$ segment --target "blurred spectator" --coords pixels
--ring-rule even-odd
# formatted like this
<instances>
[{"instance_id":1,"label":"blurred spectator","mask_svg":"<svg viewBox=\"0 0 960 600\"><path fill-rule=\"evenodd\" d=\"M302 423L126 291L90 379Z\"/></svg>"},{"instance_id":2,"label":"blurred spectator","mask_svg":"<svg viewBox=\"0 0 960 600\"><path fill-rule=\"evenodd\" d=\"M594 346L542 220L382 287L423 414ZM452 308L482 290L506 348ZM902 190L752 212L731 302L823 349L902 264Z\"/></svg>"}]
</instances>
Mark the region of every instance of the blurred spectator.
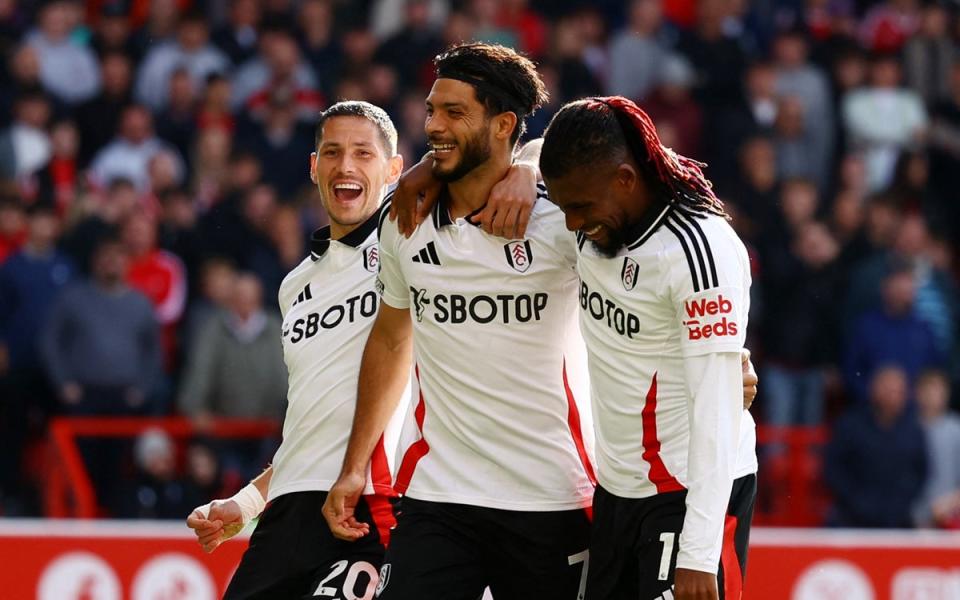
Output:
<instances>
[{"instance_id":1,"label":"blurred spectator","mask_svg":"<svg viewBox=\"0 0 960 600\"><path fill-rule=\"evenodd\" d=\"M132 182L141 193L150 190L150 180L148 170L151 159L159 153L171 150L166 144L154 135L153 124L151 113L144 106L132 105L123 110L118 134L113 141L99 151L95 156L90 167L90 174L95 184L102 187L108 186L115 178L123 178ZM181 157L175 156L178 172L182 175L184 167Z\"/></svg>"},{"instance_id":2,"label":"blurred spectator","mask_svg":"<svg viewBox=\"0 0 960 600\"><path fill-rule=\"evenodd\" d=\"M815 161L812 173L804 174L816 178L821 190L825 189L825 180L832 157L834 120L829 83L825 74L808 60L809 51L808 42L802 33L796 30L789 30L779 34L775 40L773 50L776 93L782 97L793 97L800 101L802 108L805 134L810 138L811 152L811 161Z\"/></svg>"},{"instance_id":3,"label":"blurred spectator","mask_svg":"<svg viewBox=\"0 0 960 600\"><path fill-rule=\"evenodd\" d=\"M79 134L74 123L68 120L59 120L50 127L51 157L47 164L32 177L21 182L21 189L27 203L40 203L54 207L59 215L63 216L67 215L81 189L81 178L78 162Z\"/></svg>"},{"instance_id":4,"label":"blurred spectator","mask_svg":"<svg viewBox=\"0 0 960 600\"><path fill-rule=\"evenodd\" d=\"M232 104L235 109L243 108L250 102L254 108L265 103L272 88L279 86L286 86L298 91L308 100L315 102L309 95L317 90L318 82L312 70L302 58L296 43L291 34L282 27L268 29L264 28L260 35L257 54L238 68L233 74ZM257 94L257 99L250 100Z\"/></svg>"},{"instance_id":5,"label":"blurred spectator","mask_svg":"<svg viewBox=\"0 0 960 600\"><path fill-rule=\"evenodd\" d=\"M742 153L748 139L758 135L767 135L771 133L777 116L778 100L776 89L776 73L771 63L764 62L756 62L749 67L744 78L744 88L742 96L733 103L721 109L719 117L705 123L706 131L704 142L705 157L710 167L710 175L720 187L737 181L737 154L729 152L730 148L740 148Z\"/></svg>"},{"instance_id":6,"label":"blurred spectator","mask_svg":"<svg viewBox=\"0 0 960 600\"><path fill-rule=\"evenodd\" d=\"M776 150L771 139L760 135L747 140L741 147L738 158L739 173L719 179L721 183L720 190L729 189L727 202L738 209L738 231L750 242L758 242L765 233L764 226L773 222L780 190L776 162Z\"/></svg>"},{"instance_id":7,"label":"blurred spectator","mask_svg":"<svg viewBox=\"0 0 960 600\"><path fill-rule=\"evenodd\" d=\"M137 438L134 448L134 456L136 471L134 478L121 492L113 516L120 518L161 519L179 519L191 510L193 498L189 492L187 483L177 475L174 443L168 434L159 429L151 429L146 431Z\"/></svg>"},{"instance_id":8,"label":"blurred spectator","mask_svg":"<svg viewBox=\"0 0 960 600\"><path fill-rule=\"evenodd\" d=\"M859 317L853 324L848 336L844 360L845 379L849 390L856 399L867 399L867 383L883 365L893 365L902 370L910 383L924 370L943 366L945 357L938 348L935 336L929 326L917 317L914 310L917 284L912 264L894 258L890 263L882 288L882 308L868 312Z\"/></svg>"},{"instance_id":9,"label":"blurred spectator","mask_svg":"<svg viewBox=\"0 0 960 600\"><path fill-rule=\"evenodd\" d=\"M866 14L860 26L859 37L866 48L875 52L895 52L899 51L908 38L919 29L921 22L918 0L885 0L874 5Z\"/></svg>"},{"instance_id":10,"label":"blurred spectator","mask_svg":"<svg viewBox=\"0 0 960 600\"><path fill-rule=\"evenodd\" d=\"M518 44L517 49L533 59L539 58L546 52L548 39L548 27L544 18L529 6L529 0L500 0L500 14L498 20L500 26L516 32L518 36Z\"/></svg>"},{"instance_id":11,"label":"blurred spectator","mask_svg":"<svg viewBox=\"0 0 960 600\"><path fill-rule=\"evenodd\" d=\"M254 154L260 162L263 168L264 181L275 188L281 199L290 200L298 188L305 184L304 170L305 158L314 150L313 127L298 121L295 91L287 87L281 87L271 90L262 123L242 134L239 144Z\"/></svg>"},{"instance_id":12,"label":"blurred spectator","mask_svg":"<svg viewBox=\"0 0 960 600\"><path fill-rule=\"evenodd\" d=\"M156 120L156 128L157 136L172 145L182 157L189 156L197 127L196 112L197 91L189 74L185 69L178 68L170 75L169 86L169 98L164 109L158 112Z\"/></svg>"},{"instance_id":13,"label":"blurred spectator","mask_svg":"<svg viewBox=\"0 0 960 600\"><path fill-rule=\"evenodd\" d=\"M26 241L29 234L23 207L17 198L12 196L0 196L0 266L4 263L10 256L19 250Z\"/></svg>"},{"instance_id":14,"label":"blurred spectator","mask_svg":"<svg viewBox=\"0 0 960 600\"><path fill-rule=\"evenodd\" d=\"M70 36L73 25L70 13L75 0L55 0L45 4L41 9L39 16L39 27L27 36L27 43L36 50L40 63L40 76L45 88L67 104L76 104L85 101L96 94L100 86L100 73L95 54L86 46L78 43Z\"/></svg>"},{"instance_id":15,"label":"blurred spectator","mask_svg":"<svg viewBox=\"0 0 960 600\"><path fill-rule=\"evenodd\" d=\"M960 528L960 416L949 409L950 385L947 375L939 371L927 371L919 377L916 386L916 399L922 424L926 434L930 457L930 476L914 508L914 523L920 527L939 527Z\"/></svg>"},{"instance_id":16,"label":"blurred spectator","mask_svg":"<svg viewBox=\"0 0 960 600\"><path fill-rule=\"evenodd\" d=\"M220 198L228 185L229 163L232 145L232 137L230 131L221 127L212 127L199 131L191 154L193 171L192 188L195 192L198 205L206 210Z\"/></svg>"},{"instance_id":17,"label":"blurred spectator","mask_svg":"<svg viewBox=\"0 0 960 600\"><path fill-rule=\"evenodd\" d=\"M268 297L272 298L276 297L283 279L306 255L306 238L298 209L290 204L279 206L270 214L270 218L265 224L266 243L256 245L249 250L246 262L247 268L259 278ZM271 302L270 310L274 308Z\"/></svg>"},{"instance_id":18,"label":"blurred spectator","mask_svg":"<svg viewBox=\"0 0 960 600\"><path fill-rule=\"evenodd\" d=\"M222 25L214 31L211 37L212 41L230 60L234 65L238 65L253 57L256 52L259 33L257 29L261 17L260 4L257 0L234 0L230 5L227 23Z\"/></svg>"},{"instance_id":19,"label":"blurred spectator","mask_svg":"<svg viewBox=\"0 0 960 600\"><path fill-rule=\"evenodd\" d=\"M14 50L6 61L6 72L0 68L0 80L6 80L0 88L0 127L8 126L12 122L13 109L15 100L24 93L29 91L42 90L42 85L40 78L40 65L37 53L32 47L24 44Z\"/></svg>"},{"instance_id":20,"label":"blurred spectator","mask_svg":"<svg viewBox=\"0 0 960 600\"><path fill-rule=\"evenodd\" d=\"M381 44L377 50L376 59L380 62L390 65L401 78L413 82L422 82L427 77L431 77L432 58L442 51L443 43L437 28L430 22L430 8L428 0L413 0L406 2L404 26Z\"/></svg>"},{"instance_id":21,"label":"blurred spectator","mask_svg":"<svg viewBox=\"0 0 960 600\"><path fill-rule=\"evenodd\" d=\"M199 267L198 284L195 289L199 290L190 303L188 307L183 329L184 346L189 356L199 332L203 330L209 322L221 312L226 310L233 293L237 273L230 261L223 258L214 256L205 260Z\"/></svg>"},{"instance_id":22,"label":"blurred spectator","mask_svg":"<svg viewBox=\"0 0 960 600\"><path fill-rule=\"evenodd\" d=\"M410 4L419 0L373 0L369 18L371 31L380 40L387 40L409 23L404 19L409 17L407 11ZM449 22L449 17L451 9L450 3L446 0L426 0L426 18L431 27L439 29Z\"/></svg>"},{"instance_id":23,"label":"blurred spectator","mask_svg":"<svg viewBox=\"0 0 960 600\"><path fill-rule=\"evenodd\" d=\"M795 97L789 96L781 98L777 108L777 116L774 126L774 142L776 154L778 178L802 178L812 180L821 191L826 187L827 165L817 153L820 148L816 135L809 126L809 120L801 100Z\"/></svg>"},{"instance_id":24,"label":"blurred spectator","mask_svg":"<svg viewBox=\"0 0 960 600\"><path fill-rule=\"evenodd\" d=\"M850 92L843 102L843 116L847 129L849 147L863 151L867 168L869 189L876 192L889 184L899 151L922 140L927 124L927 114L921 99L915 92L900 88L901 70L896 57L881 55L875 58L871 67L871 85L866 88Z\"/></svg>"},{"instance_id":25,"label":"blurred spectator","mask_svg":"<svg viewBox=\"0 0 960 600\"><path fill-rule=\"evenodd\" d=\"M212 75L207 81L198 110L196 118L197 127L201 130L205 130L214 128L223 129L230 133L234 131L236 123L230 106L231 84L229 79L218 75Z\"/></svg>"},{"instance_id":26,"label":"blurred spectator","mask_svg":"<svg viewBox=\"0 0 960 600\"><path fill-rule=\"evenodd\" d=\"M653 120L658 130L669 127L675 130L677 138L676 143L671 146L674 151L684 156L693 157L701 156L700 146L703 124L702 110L692 97L693 73L692 69L685 59L679 55L671 54L666 56L653 92L644 104L645 110Z\"/></svg>"},{"instance_id":27,"label":"blurred spectator","mask_svg":"<svg viewBox=\"0 0 960 600\"><path fill-rule=\"evenodd\" d=\"M129 16L131 24L135 31L134 41L137 46L139 56L143 56L150 48L162 43L173 40L176 33L180 12L181 4L188 4L179 0L152 0L148 2L133 0Z\"/></svg>"},{"instance_id":28,"label":"blurred spectator","mask_svg":"<svg viewBox=\"0 0 960 600\"><path fill-rule=\"evenodd\" d=\"M583 60L585 48L585 40L581 35L579 23L575 18L563 18L555 26L551 58L557 70L559 79L558 84L560 96L557 100L563 103L580 97L598 95L601 89L600 83L595 79L590 69Z\"/></svg>"},{"instance_id":29,"label":"blurred spectator","mask_svg":"<svg viewBox=\"0 0 960 600\"><path fill-rule=\"evenodd\" d=\"M500 0L469 0L466 4L470 15L475 23L474 40L484 42L504 45L510 47L517 47L519 39L518 33L501 25L500 18Z\"/></svg>"},{"instance_id":30,"label":"blurred spectator","mask_svg":"<svg viewBox=\"0 0 960 600\"><path fill-rule=\"evenodd\" d=\"M612 37L609 44L609 75L606 87L607 94L620 95L636 100L643 100L660 79L660 70L669 50L665 36L661 33L663 17L660 0L634 0L629 3L628 20L624 29Z\"/></svg>"},{"instance_id":31,"label":"blurred spectator","mask_svg":"<svg viewBox=\"0 0 960 600\"><path fill-rule=\"evenodd\" d=\"M90 280L66 288L55 299L50 316L40 334L41 351L49 377L60 398L65 413L82 415L109 415L142 414L149 412L148 395L153 389L159 371L161 354L157 324L149 299L126 286L124 279L128 263L127 253L116 239L106 238L101 240L93 255Z\"/></svg>"},{"instance_id":32,"label":"blurred spectator","mask_svg":"<svg viewBox=\"0 0 960 600\"><path fill-rule=\"evenodd\" d=\"M103 5L96 23L91 45L101 59L108 53L117 53L128 57L133 61L139 63L142 56L140 49L133 39L131 23L126 10L125 3L120 0L108 0Z\"/></svg>"},{"instance_id":33,"label":"blurred spectator","mask_svg":"<svg viewBox=\"0 0 960 600\"><path fill-rule=\"evenodd\" d=\"M949 86L949 94L947 98L933 106L932 121L929 133L931 178L932 183L940 190L954 190L960 188L960 171L957 167L960 162L960 61L956 61L950 69ZM960 236L960 203L949 201L939 208L940 214L936 215L944 226L944 231L955 240Z\"/></svg>"},{"instance_id":34,"label":"blurred spectator","mask_svg":"<svg viewBox=\"0 0 960 600\"><path fill-rule=\"evenodd\" d=\"M929 461L923 431L913 411L907 409L909 386L906 373L899 368L884 366L871 375L869 405L852 407L834 426L824 461L824 475L835 501L829 524L834 526L866 528L871 527L905 528L911 525L911 509L928 479Z\"/></svg>"},{"instance_id":35,"label":"blurred spectator","mask_svg":"<svg viewBox=\"0 0 960 600\"><path fill-rule=\"evenodd\" d=\"M23 493L20 469L24 446L30 436L38 434L53 406L52 399L40 358L37 333L44 327L53 300L74 275L72 263L54 247L61 225L50 207L35 205L29 215L29 235L23 247L0 266L0 390L4 399L0 406L0 436L4 441L5 452L0 460L0 497L21 497Z\"/></svg>"},{"instance_id":36,"label":"blurred spectator","mask_svg":"<svg viewBox=\"0 0 960 600\"><path fill-rule=\"evenodd\" d=\"M840 248L828 230L822 223L808 222L801 226L793 238L792 251L794 258L787 268L766 269L764 273L764 317L762 324L766 363L764 374L764 404L768 423L774 425L820 425L823 421L825 370L836 362L840 333L840 312L835 300L841 288L841 275L835 263Z\"/></svg>"},{"instance_id":37,"label":"blurred spectator","mask_svg":"<svg viewBox=\"0 0 960 600\"><path fill-rule=\"evenodd\" d=\"M193 200L185 188L171 188L162 193L159 199L160 218L157 235L159 247L181 260L187 271L187 291L192 295L193 289L204 252L204 247L197 228L198 217Z\"/></svg>"},{"instance_id":38,"label":"blurred spectator","mask_svg":"<svg viewBox=\"0 0 960 600\"><path fill-rule=\"evenodd\" d=\"M216 73L225 73L230 66L229 59L218 49L209 42L209 33L206 21L201 12L187 12L178 23L176 40L153 45L146 55L139 69L135 89L136 100L156 111L165 107L170 97L169 86L174 72L184 68L190 75L194 89L201 88L209 75Z\"/></svg>"},{"instance_id":39,"label":"blurred spectator","mask_svg":"<svg viewBox=\"0 0 960 600\"><path fill-rule=\"evenodd\" d=\"M696 27L682 36L678 48L692 63L697 73L696 96L709 110L735 102L739 94L743 73L746 67L747 58L736 38L727 34L724 29L724 23L729 14L729 5L723 0L701 0L698 4Z\"/></svg>"},{"instance_id":40,"label":"blurred spectator","mask_svg":"<svg viewBox=\"0 0 960 600\"><path fill-rule=\"evenodd\" d=\"M10 127L0 133L0 178L22 178L33 174L47 164L52 154L52 145L47 130L47 126L51 116L51 106L44 94L38 90L24 92L16 99L14 105L14 118Z\"/></svg>"},{"instance_id":41,"label":"blurred spectator","mask_svg":"<svg viewBox=\"0 0 960 600\"><path fill-rule=\"evenodd\" d=\"M208 423L213 418L221 417L278 419L282 415L287 387L287 374L281 346L281 324L278 317L263 311L262 287L258 279L250 274L240 274L235 280L228 304L229 312L223 312L208 321L199 333L190 352L177 404L180 411L202 423Z\"/></svg>"},{"instance_id":42,"label":"blurred spectator","mask_svg":"<svg viewBox=\"0 0 960 600\"><path fill-rule=\"evenodd\" d=\"M342 51L335 29L333 4L332 0L305 0L300 6L300 15L298 19L300 42L304 55L318 78L318 88L326 96L331 96L336 84L337 65L340 61ZM404 48L399 54L410 52L410 48ZM410 41L415 43L415 38Z\"/></svg>"},{"instance_id":43,"label":"blurred spectator","mask_svg":"<svg viewBox=\"0 0 960 600\"><path fill-rule=\"evenodd\" d=\"M191 506L198 506L206 503L211 498L226 497L241 486L238 481L232 485L227 482L217 454L209 442L197 440L191 443L187 449L186 458L186 475L185 480L187 504Z\"/></svg>"},{"instance_id":44,"label":"blurred spectator","mask_svg":"<svg viewBox=\"0 0 960 600\"><path fill-rule=\"evenodd\" d=\"M80 134L81 147L80 154L82 166L87 166L95 154L111 140L117 129L123 111L131 102L132 65L128 57L118 52L108 52L101 57L101 69L103 77L103 87L98 95L77 107L74 113Z\"/></svg>"},{"instance_id":45,"label":"blurred spectator","mask_svg":"<svg viewBox=\"0 0 960 600\"><path fill-rule=\"evenodd\" d=\"M157 224L155 219L142 212L133 212L122 225L122 238L129 261L125 277L127 284L147 297L153 305L156 319L161 327L161 340L164 351L166 371L172 371L176 348L176 327L185 310L187 295L187 276L182 260L176 255L157 246Z\"/></svg>"},{"instance_id":46,"label":"blurred spectator","mask_svg":"<svg viewBox=\"0 0 960 600\"><path fill-rule=\"evenodd\" d=\"M904 69L908 86L916 92L928 104L937 102L948 97L950 92L950 73L952 65L957 56L957 48L951 39L949 31L951 16L947 7L934 1L923 8L921 26L917 34L908 41L904 49Z\"/></svg>"}]
</instances>

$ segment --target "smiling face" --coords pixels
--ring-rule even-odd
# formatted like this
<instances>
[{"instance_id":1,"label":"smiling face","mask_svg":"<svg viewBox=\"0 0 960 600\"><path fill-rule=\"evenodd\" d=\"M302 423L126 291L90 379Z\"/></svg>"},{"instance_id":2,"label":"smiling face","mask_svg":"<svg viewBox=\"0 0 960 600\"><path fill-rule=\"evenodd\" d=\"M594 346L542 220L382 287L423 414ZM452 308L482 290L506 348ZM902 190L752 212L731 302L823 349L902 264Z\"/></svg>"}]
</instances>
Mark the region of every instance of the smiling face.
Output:
<instances>
[{"instance_id":1,"label":"smiling face","mask_svg":"<svg viewBox=\"0 0 960 600\"><path fill-rule=\"evenodd\" d=\"M484 105L479 102L471 85L458 80L442 78L436 81L426 101L427 116L425 123L425 130L434 160L433 173L436 178L447 183L459 180L491 157L491 120L486 113Z\"/></svg>"},{"instance_id":2,"label":"smiling face","mask_svg":"<svg viewBox=\"0 0 960 600\"><path fill-rule=\"evenodd\" d=\"M579 168L559 178L544 178L551 200L565 213L567 230L582 232L602 254L612 258L625 243L630 228L638 222L649 203L649 192L640 175L631 164L623 163L614 163Z\"/></svg>"},{"instance_id":3,"label":"smiling face","mask_svg":"<svg viewBox=\"0 0 960 600\"><path fill-rule=\"evenodd\" d=\"M318 187L322 203L330 219L333 238L341 237L368 219L379 206L383 195L384 186L397 180L402 170L402 159L398 156L391 156L376 125L368 119L357 116L334 116L324 123L320 142L315 153L311 155L311 178Z\"/></svg>"}]
</instances>

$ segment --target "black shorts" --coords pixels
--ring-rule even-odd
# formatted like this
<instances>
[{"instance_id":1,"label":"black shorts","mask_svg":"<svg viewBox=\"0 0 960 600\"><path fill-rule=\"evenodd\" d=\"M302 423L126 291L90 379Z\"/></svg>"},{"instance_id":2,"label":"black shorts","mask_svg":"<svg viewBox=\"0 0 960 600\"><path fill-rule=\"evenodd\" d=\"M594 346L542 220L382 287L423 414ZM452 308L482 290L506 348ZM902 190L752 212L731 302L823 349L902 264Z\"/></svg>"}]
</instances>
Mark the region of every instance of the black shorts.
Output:
<instances>
[{"instance_id":1,"label":"black shorts","mask_svg":"<svg viewBox=\"0 0 960 600\"><path fill-rule=\"evenodd\" d=\"M590 522L585 509L550 512L512 511L456 504L421 501L407 497L400 504L397 527L393 533L381 573L378 600L478 600L488 585L495 600L576 600L583 597Z\"/></svg>"},{"instance_id":2,"label":"black shorts","mask_svg":"<svg viewBox=\"0 0 960 600\"><path fill-rule=\"evenodd\" d=\"M672 593L664 593L672 589L680 536L684 521L686 491L671 492L640 499L628 499L615 496L598 486L594 499L594 517L586 600L651 600L672 598ZM745 577L749 534L757 488L756 475L752 474L734 480L726 518L718 577L720 600L740 600L743 581Z\"/></svg>"},{"instance_id":3,"label":"black shorts","mask_svg":"<svg viewBox=\"0 0 960 600\"><path fill-rule=\"evenodd\" d=\"M352 543L334 538L321 512L327 493L310 491L285 494L272 501L261 516L240 563L224 595L225 600L324 598L360 598L370 600L373 595L393 519L391 503L383 496L363 496L357 508L357 518L371 525L369 534Z\"/></svg>"}]
</instances>

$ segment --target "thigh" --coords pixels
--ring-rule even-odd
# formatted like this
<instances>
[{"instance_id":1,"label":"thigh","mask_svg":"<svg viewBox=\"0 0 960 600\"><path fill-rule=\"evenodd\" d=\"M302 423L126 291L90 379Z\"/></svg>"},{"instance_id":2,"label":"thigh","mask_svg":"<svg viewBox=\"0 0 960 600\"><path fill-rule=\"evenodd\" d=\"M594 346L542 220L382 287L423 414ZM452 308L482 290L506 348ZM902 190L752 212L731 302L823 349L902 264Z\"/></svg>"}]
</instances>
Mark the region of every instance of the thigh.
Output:
<instances>
[{"instance_id":1,"label":"thigh","mask_svg":"<svg viewBox=\"0 0 960 600\"><path fill-rule=\"evenodd\" d=\"M547 598L558 600L581 600L584 596L589 563L590 520L585 509L541 512L510 511L485 509L485 514L489 521L487 529L494 534L488 538L485 547L485 559L492 595L497 600L525 600L533 598Z\"/></svg>"},{"instance_id":2,"label":"thigh","mask_svg":"<svg viewBox=\"0 0 960 600\"><path fill-rule=\"evenodd\" d=\"M662 494L646 499L638 500L641 504L635 508L633 515L641 520L638 529L640 533L633 547L637 564L639 598L656 599L673 586L681 531L684 523L686 491Z\"/></svg>"},{"instance_id":3,"label":"thigh","mask_svg":"<svg viewBox=\"0 0 960 600\"><path fill-rule=\"evenodd\" d=\"M739 600L742 594L743 582L745 578L750 530L757 490L757 478L754 473L734 480L730 502L725 520L724 534L720 568L718 572L718 584L721 600Z\"/></svg>"},{"instance_id":4,"label":"thigh","mask_svg":"<svg viewBox=\"0 0 960 600\"><path fill-rule=\"evenodd\" d=\"M485 584L479 533L472 507L420 501L406 497L401 503L397 518L397 525L393 532L380 574L377 596L378 600L476 600L481 597Z\"/></svg>"},{"instance_id":5,"label":"thigh","mask_svg":"<svg viewBox=\"0 0 960 600\"><path fill-rule=\"evenodd\" d=\"M300 527L298 515L301 511L296 493L279 497L270 504L261 516L239 565L224 595L224 600L245 600L279 598L298 598L306 592L313 577L313 567L295 547L298 543Z\"/></svg>"},{"instance_id":6,"label":"thigh","mask_svg":"<svg viewBox=\"0 0 960 600\"><path fill-rule=\"evenodd\" d=\"M624 501L598 486L594 496L592 529L590 543L588 573L585 597L589 600L637 600L639 592L637 585L638 577L636 560L630 549L638 532L628 530L620 520L620 504Z\"/></svg>"}]
</instances>

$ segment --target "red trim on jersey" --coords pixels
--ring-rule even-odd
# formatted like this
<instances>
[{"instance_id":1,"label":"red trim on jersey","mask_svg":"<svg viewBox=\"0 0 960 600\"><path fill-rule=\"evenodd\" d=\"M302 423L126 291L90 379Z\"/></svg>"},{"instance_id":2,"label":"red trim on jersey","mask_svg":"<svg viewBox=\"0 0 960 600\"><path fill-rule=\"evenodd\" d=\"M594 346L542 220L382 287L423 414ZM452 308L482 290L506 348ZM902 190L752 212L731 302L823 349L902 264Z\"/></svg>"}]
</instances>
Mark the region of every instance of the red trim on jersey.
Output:
<instances>
[{"instance_id":1,"label":"red trim on jersey","mask_svg":"<svg viewBox=\"0 0 960 600\"><path fill-rule=\"evenodd\" d=\"M568 404L568 424L578 453L584 468L591 483L596 486L597 480L583 441L581 422L578 408L572 391L569 385L564 361L562 376L563 382Z\"/></svg>"},{"instance_id":2,"label":"red trim on jersey","mask_svg":"<svg viewBox=\"0 0 960 600\"><path fill-rule=\"evenodd\" d=\"M742 574L735 544L735 536L738 520L735 516L727 515L725 519L723 541L721 556L721 566L723 570L724 590L724 599L729 600L741 600L742 594Z\"/></svg>"},{"instance_id":3,"label":"red trim on jersey","mask_svg":"<svg viewBox=\"0 0 960 600\"><path fill-rule=\"evenodd\" d=\"M386 548L389 543L392 529L396 526L396 519L394 514L392 505L387 497L379 494L363 496L371 512L374 527L377 529L380 543Z\"/></svg>"},{"instance_id":4,"label":"red trim on jersey","mask_svg":"<svg viewBox=\"0 0 960 600\"><path fill-rule=\"evenodd\" d=\"M400 493L406 493L417 464L422 457L428 453L430 448L428 443L423 436L423 425L425 413L425 405L419 375L419 365L415 365L415 372L419 394L419 400L415 410L415 418L420 433L421 439L410 446L404 454L396 479L395 490Z\"/></svg>"},{"instance_id":5,"label":"red trim on jersey","mask_svg":"<svg viewBox=\"0 0 960 600\"><path fill-rule=\"evenodd\" d=\"M646 397L646 401L642 413L642 441L644 449L642 457L650 466L648 478L656 487L658 493L664 493L683 490L683 486L668 471L660 456L661 443L658 438L656 417L657 397L657 374L655 373Z\"/></svg>"},{"instance_id":6,"label":"red trim on jersey","mask_svg":"<svg viewBox=\"0 0 960 600\"><path fill-rule=\"evenodd\" d=\"M384 444L384 438L382 434L375 448L371 460L371 476L373 489L376 494L382 494L390 497L398 495L392 485L392 479Z\"/></svg>"}]
</instances>

